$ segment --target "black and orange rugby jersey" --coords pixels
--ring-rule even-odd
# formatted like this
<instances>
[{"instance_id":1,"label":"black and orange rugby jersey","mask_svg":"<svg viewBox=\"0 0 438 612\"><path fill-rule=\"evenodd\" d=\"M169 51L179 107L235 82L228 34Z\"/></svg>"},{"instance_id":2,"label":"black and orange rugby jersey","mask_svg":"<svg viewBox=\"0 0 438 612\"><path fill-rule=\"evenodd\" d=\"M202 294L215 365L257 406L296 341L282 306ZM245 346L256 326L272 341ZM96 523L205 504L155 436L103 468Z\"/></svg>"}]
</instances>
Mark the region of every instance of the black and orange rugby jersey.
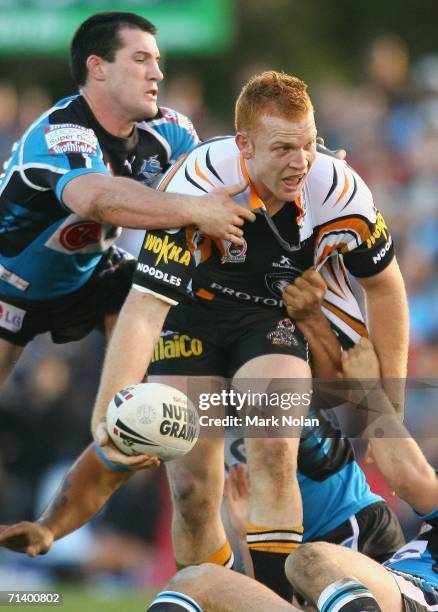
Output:
<instances>
[{"instance_id":1,"label":"black and orange rugby jersey","mask_svg":"<svg viewBox=\"0 0 438 612\"><path fill-rule=\"evenodd\" d=\"M256 212L256 222L244 224L245 245L241 246L203 236L194 228L147 231L139 256L133 287L139 290L151 292L173 305L189 297L229 307L230 303L249 304L270 308L283 307L282 294L285 286L310 267L320 270L328 286L323 308L328 318L355 342L366 332L362 315L352 292L346 270L358 277L372 276L383 270L393 258L393 244L383 217L374 207L372 195L365 183L345 162L318 152L300 198L285 204L281 210L271 217L267 215L264 205L250 182L246 190L233 198L236 202ZM201 144L170 169L161 182L159 188L171 192L201 195L220 187L235 185L249 180L244 160L240 154L233 137L221 137Z\"/></svg>"}]
</instances>

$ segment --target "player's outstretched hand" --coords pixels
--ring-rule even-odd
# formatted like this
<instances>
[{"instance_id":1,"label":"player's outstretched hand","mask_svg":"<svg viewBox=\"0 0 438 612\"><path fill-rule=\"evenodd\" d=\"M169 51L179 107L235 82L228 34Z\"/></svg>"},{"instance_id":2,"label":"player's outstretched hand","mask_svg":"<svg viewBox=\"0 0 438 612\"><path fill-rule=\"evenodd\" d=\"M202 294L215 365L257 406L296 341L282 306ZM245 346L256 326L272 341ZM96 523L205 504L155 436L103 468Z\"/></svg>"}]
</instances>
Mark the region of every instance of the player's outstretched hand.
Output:
<instances>
[{"instance_id":1,"label":"player's outstretched hand","mask_svg":"<svg viewBox=\"0 0 438 612\"><path fill-rule=\"evenodd\" d=\"M215 190L202 197L203 202L200 208L198 223L198 227L202 233L211 237L221 239L227 240L237 245L244 245L243 232L242 227L245 221L254 222L256 217L253 212L246 208L235 203L231 198L245 190L248 187L247 182Z\"/></svg>"},{"instance_id":2,"label":"player's outstretched hand","mask_svg":"<svg viewBox=\"0 0 438 612\"><path fill-rule=\"evenodd\" d=\"M225 479L224 488L224 495L226 507L231 525L239 538L244 539L246 535L246 529L249 522L249 511L250 497L249 480L243 464L239 463L229 468L229 476Z\"/></svg>"},{"instance_id":3,"label":"player's outstretched hand","mask_svg":"<svg viewBox=\"0 0 438 612\"><path fill-rule=\"evenodd\" d=\"M30 556L46 554L51 548L54 538L52 531L47 527L41 524L24 521L13 525L0 525L0 547L4 547L17 552L24 553Z\"/></svg>"},{"instance_id":4,"label":"player's outstretched hand","mask_svg":"<svg viewBox=\"0 0 438 612\"><path fill-rule=\"evenodd\" d=\"M342 366L345 378L358 380L363 379L371 379L379 380L381 376L379 361L372 342L367 338L361 338L360 342L350 349L342 353Z\"/></svg>"},{"instance_id":5,"label":"player's outstretched hand","mask_svg":"<svg viewBox=\"0 0 438 612\"><path fill-rule=\"evenodd\" d=\"M283 293L283 297L289 316L297 322L310 318L321 313L321 307L327 287L320 273L312 269L308 269L299 277L286 287Z\"/></svg>"},{"instance_id":6,"label":"player's outstretched hand","mask_svg":"<svg viewBox=\"0 0 438 612\"><path fill-rule=\"evenodd\" d=\"M123 453L117 449L110 439L106 425L106 421L102 421L97 424L93 434L96 444L98 445L108 461L114 464L126 467L130 469L135 470L157 467L160 465L160 458L147 455L130 456Z\"/></svg>"}]
</instances>

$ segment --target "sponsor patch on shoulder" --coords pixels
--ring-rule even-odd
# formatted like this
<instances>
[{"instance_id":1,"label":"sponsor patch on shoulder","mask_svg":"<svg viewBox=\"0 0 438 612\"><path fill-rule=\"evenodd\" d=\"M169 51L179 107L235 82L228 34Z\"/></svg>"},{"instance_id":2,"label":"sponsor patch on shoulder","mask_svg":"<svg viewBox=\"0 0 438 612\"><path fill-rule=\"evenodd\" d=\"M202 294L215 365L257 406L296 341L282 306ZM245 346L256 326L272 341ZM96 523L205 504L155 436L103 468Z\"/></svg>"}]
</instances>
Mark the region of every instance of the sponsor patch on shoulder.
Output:
<instances>
[{"instance_id":1,"label":"sponsor patch on shoulder","mask_svg":"<svg viewBox=\"0 0 438 612\"><path fill-rule=\"evenodd\" d=\"M45 138L49 151L51 155L71 153L83 153L96 154L98 145L98 140L93 130L80 125L70 124L54 124L45 126Z\"/></svg>"},{"instance_id":2,"label":"sponsor patch on shoulder","mask_svg":"<svg viewBox=\"0 0 438 612\"><path fill-rule=\"evenodd\" d=\"M0 301L0 326L12 332L16 332L20 331L22 327L23 321L26 311L22 309L2 301Z\"/></svg>"}]
</instances>

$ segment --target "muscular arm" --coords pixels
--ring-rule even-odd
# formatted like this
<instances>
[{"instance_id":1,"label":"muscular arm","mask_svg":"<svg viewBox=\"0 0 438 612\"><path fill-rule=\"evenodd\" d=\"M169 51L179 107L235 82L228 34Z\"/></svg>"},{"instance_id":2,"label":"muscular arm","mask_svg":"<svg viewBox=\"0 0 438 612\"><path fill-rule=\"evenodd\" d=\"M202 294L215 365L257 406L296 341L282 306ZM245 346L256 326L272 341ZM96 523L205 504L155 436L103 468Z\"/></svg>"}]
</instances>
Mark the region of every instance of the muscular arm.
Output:
<instances>
[{"instance_id":1,"label":"muscular arm","mask_svg":"<svg viewBox=\"0 0 438 612\"><path fill-rule=\"evenodd\" d=\"M294 321L299 329L307 339L312 357L312 370L315 378L326 379L337 379L341 373L341 352L338 340L332 330L330 323L322 311L321 306L326 290L326 285L319 272L309 269L304 272L302 276L286 287L283 297L289 315Z\"/></svg>"},{"instance_id":2,"label":"muscular arm","mask_svg":"<svg viewBox=\"0 0 438 612\"><path fill-rule=\"evenodd\" d=\"M116 490L132 476L134 472L125 471L121 472L112 470L99 458L92 443L80 456L67 473L57 493L39 518L37 522L49 528L56 540L79 528L97 514L112 494Z\"/></svg>"},{"instance_id":3,"label":"muscular arm","mask_svg":"<svg viewBox=\"0 0 438 612\"><path fill-rule=\"evenodd\" d=\"M407 299L403 280L395 258L385 270L374 276L366 278L358 278L366 293L368 324L371 339L379 359L382 379L387 381L385 387L391 400L395 405L398 414L403 415L404 393L404 381L407 371L408 338L409 328ZM393 379L393 383L387 380Z\"/></svg>"},{"instance_id":4,"label":"muscular arm","mask_svg":"<svg viewBox=\"0 0 438 612\"><path fill-rule=\"evenodd\" d=\"M131 179L122 177L112 177L97 173L80 175L68 182L62 193L64 203L72 210L81 216L97 222L118 226L142 229L180 227L194 224L204 233L216 238L222 238L241 244L242 231L240 227L246 219L252 222L255 218L252 212L234 203L229 197L239 192L245 185L216 190L204 196L183 195L156 191Z\"/></svg>"},{"instance_id":5,"label":"muscular arm","mask_svg":"<svg viewBox=\"0 0 438 612\"><path fill-rule=\"evenodd\" d=\"M100 427L97 433L99 423L105 422L106 409L113 396L121 389L127 386L140 383L143 379L157 342L170 305L150 294L131 289L119 317L108 346L96 401L92 418L92 431L101 443L106 441L106 436ZM105 453L108 458L132 466L140 467L145 456L137 457L128 457L108 446L105 446ZM103 433L104 439L100 437Z\"/></svg>"},{"instance_id":6,"label":"muscular arm","mask_svg":"<svg viewBox=\"0 0 438 612\"><path fill-rule=\"evenodd\" d=\"M35 523L24 522L9 526L0 526L0 545L19 552L23 552L30 555L43 554L49 551L53 541L63 537L79 528L95 516L115 490L130 478L134 472L122 472L114 471L107 467L98 456L92 443L81 455L67 473L58 491L41 516ZM151 459L151 467L155 461Z\"/></svg>"},{"instance_id":7,"label":"muscular arm","mask_svg":"<svg viewBox=\"0 0 438 612\"><path fill-rule=\"evenodd\" d=\"M438 479L435 471L429 463L418 445L398 418L397 414L383 389L379 386L367 393L367 402L375 417L371 427L370 436L370 443L377 466L391 489L407 502L421 514L427 514L438 507ZM379 362L371 342L366 339L362 339L360 344L342 355L342 363L345 377L351 379L366 379L375 380L379 378ZM384 436L376 437L372 435L378 430Z\"/></svg>"}]
</instances>

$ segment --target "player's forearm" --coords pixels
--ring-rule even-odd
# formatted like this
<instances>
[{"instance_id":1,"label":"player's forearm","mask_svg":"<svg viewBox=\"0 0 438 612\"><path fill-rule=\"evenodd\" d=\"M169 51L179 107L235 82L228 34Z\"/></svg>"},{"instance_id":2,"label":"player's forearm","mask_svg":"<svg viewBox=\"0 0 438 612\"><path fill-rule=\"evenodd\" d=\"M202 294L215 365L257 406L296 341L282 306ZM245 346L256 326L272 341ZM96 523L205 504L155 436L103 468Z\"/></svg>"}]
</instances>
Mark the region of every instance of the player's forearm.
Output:
<instances>
[{"instance_id":1,"label":"player's forearm","mask_svg":"<svg viewBox=\"0 0 438 612\"><path fill-rule=\"evenodd\" d=\"M428 462L420 447L400 421L386 393L381 389L377 389L368 393L367 397L369 405L376 417L369 428L370 443L375 461L380 471L391 490L422 514L426 514L438 506L438 481L435 471ZM374 437L375 433L379 437Z\"/></svg>"},{"instance_id":2,"label":"player's forearm","mask_svg":"<svg viewBox=\"0 0 438 612\"><path fill-rule=\"evenodd\" d=\"M312 358L312 371L314 378L325 379L336 379L342 372L340 344L332 329L328 320L320 310L318 313L311 317L296 322L298 329L303 333L307 340Z\"/></svg>"},{"instance_id":3,"label":"player's forearm","mask_svg":"<svg viewBox=\"0 0 438 612\"><path fill-rule=\"evenodd\" d=\"M421 514L427 514L438 506L438 481L435 471L426 459L415 441L405 432L405 436L397 439L371 438L370 443L374 458L378 467L389 487L401 498ZM396 429L395 421L401 426L399 419L395 416L392 423L387 425L387 428Z\"/></svg>"},{"instance_id":4,"label":"player's forearm","mask_svg":"<svg viewBox=\"0 0 438 612\"><path fill-rule=\"evenodd\" d=\"M122 484L132 476L133 472L118 472L110 470L97 455L93 445L90 445L82 454L67 473L58 491L37 522L49 528L56 540L74 531L83 525L96 515L114 491Z\"/></svg>"},{"instance_id":5,"label":"player's forearm","mask_svg":"<svg viewBox=\"0 0 438 612\"><path fill-rule=\"evenodd\" d=\"M110 183L106 183L101 189L96 191L92 213L92 217L96 222L135 228L160 228L179 227L198 223L200 203L199 197L161 192L152 189L127 178L119 177L113 177Z\"/></svg>"},{"instance_id":6,"label":"player's forearm","mask_svg":"<svg viewBox=\"0 0 438 612\"><path fill-rule=\"evenodd\" d=\"M111 177L101 174L89 174L70 181L64 189L63 196L64 202L76 212L83 216L99 223L139 229L179 227L193 224L197 225L198 221L202 214L202 199L195 196L158 192L131 179L122 177Z\"/></svg>"},{"instance_id":7,"label":"player's forearm","mask_svg":"<svg viewBox=\"0 0 438 612\"><path fill-rule=\"evenodd\" d=\"M407 300L403 282L400 275L400 281L367 288L367 307L370 336L379 359L382 379L386 379L385 388L391 400L396 406L397 412L402 415L404 408L404 383L407 372L408 341L409 327Z\"/></svg>"},{"instance_id":8,"label":"player's forearm","mask_svg":"<svg viewBox=\"0 0 438 612\"><path fill-rule=\"evenodd\" d=\"M97 424L105 418L107 406L114 395L124 387L140 383L144 377L164 322L170 306L166 303L149 294L132 289L121 311L107 350L100 384L92 419L92 431L94 432Z\"/></svg>"}]
</instances>

